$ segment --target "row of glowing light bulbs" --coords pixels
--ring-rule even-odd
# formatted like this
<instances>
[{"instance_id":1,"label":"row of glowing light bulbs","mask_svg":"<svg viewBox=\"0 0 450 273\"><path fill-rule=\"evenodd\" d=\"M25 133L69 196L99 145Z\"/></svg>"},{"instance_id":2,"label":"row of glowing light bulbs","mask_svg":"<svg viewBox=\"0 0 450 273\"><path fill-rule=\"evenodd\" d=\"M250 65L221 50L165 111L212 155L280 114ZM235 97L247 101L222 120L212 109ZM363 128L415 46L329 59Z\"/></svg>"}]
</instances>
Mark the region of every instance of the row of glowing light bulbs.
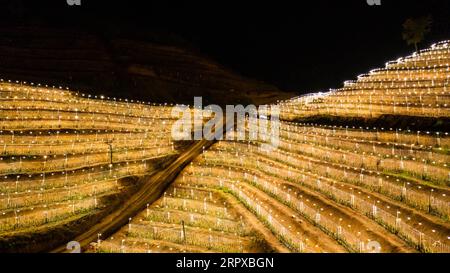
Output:
<instances>
[{"instance_id":1,"label":"row of glowing light bulbs","mask_svg":"<svg viewBox=\"0 0 450 273\"><path fill-rule=\"evenodd\" d=\"M434 73L449 72L450 68L449 67L450 64L441 64L443 65L438 65L419 67L412 67L414 68L409 67L387 68L389 67L384 68L380 68L372 69L369 73L364 75L377 75L382 74L382 73L387 75L392 74L398 75L401 74L416 74L433 72Z\"/></svg>"},{"instance_id":2,"label":"row of glowing light bulbs","mask_svg":"<svg viewBox=\"0 0 450 273\"><path fill-rule=\"evenodd\" d=\"M388 205L387 204L387 208L390 209L390 206ZM407 216L408 220L409 220L412 218L408 217ZM433 234L435 231L436 230L432 230ZM431 189L431 192L433 192L433 189ZM445 194L442 195L445 197ZM398 214L401 212L397 212ZM359 192L360 194L362 193L360 192ZM378 203L380 203L379 200ZM421 223L418 224L421 225ZM370 198L369 196L368 198ZM398 215L397 216L398 218Z\"/></svg>"},{"instance_id":3,"label":"row of glowing light bulbs","mask_svg":"<svg viewBox=\"0 0 450 273\"><path fill-rule=\"evenodd\" d=\"M450 92L447 92L446 87L442 92L436 91L430 91L430 88L424 88L423 87L424 91L417 91L415 85L411 88L406 88L409 91L401 90L405 88L397 88L390 90L380 90L376 87L371 89L365 88L356 88L353 86L348 86L338 90L330 89L330 93L326 95L314 95L298 97L288 100L283 104L298 104L298 102L303 102L304 99L312 99L317 98L328 97L332 94L339 97L343 95L346 96L367 95L382 96L399 95L403 96L407 94L410 95L413 93L416 95L423 95L427 96L438 95L445 95L450 94Z\"/></svg>"},{"instance_id":4,"label":"row of glowing light bulbs","mask_svg":"<svg viewBox=\"0 0 450 273\"><path fill-rule=\"evenodd\" d=\"M364 151L360 152L358 150L338 148L328 145L323 145L319 143L310 142L308 141L304 142L304 141L293 140L293 142L290 138L289 141L285 141L286 144L291 145L291 143L294 143L294 145L303 144L307 144L312 148L316 147L325 149L328 153L330 149L333 152L340 152L342 151L349 152L353 154L359 154L364 156L369 155L376 156L381 159L387 158L385 159L393 158L397 159L400 158L400 160L407 160L411 157L410 161L411 160L416 161L421 161L425 163L428 161L426 158L419 158L413 157L406 155L401 155L384 154L372 152L368 152ZM401 144L392 143L393 147L401 146ZM437 163L436 161L432 161L431 164L436 165ZM447 167L447 163L443 163L443 167ZM403 144L404 147L407 144Z\"/></svg>"},{"instance_id":5,"label":"row of glowing light bulbs","mask_svg":"<svg viewBox=\"0 0 450 273\"><path fill-rule=\"evenodd\" d=\"M93 103L104 104L108 103L108 100L116 106L118 101L121 102L126 103L130 102L138 104L146 105L146 104L155 106L159 104L155 103L147 103L136 100L137 101L125 99L118 98L120 99L106 97L102 95L99 96L95 95L94 96L90 95L81 94L82 97L88 97L86 98L81 98L87 100L91 101L88 103ZM78 97L79 93L74 91L58 91L46 89L42 90L38 89L30 88L30 91L50 94L51 93L59 96L66 97L66 95L70 94L68 101L77 101L75 98L71 99L72 93L75 93ZM17 87L17 88L10 87L6 90L2 90L4 89L0 87L0 91L6 92L19 91L23 90L28 91L28 88ZM103 101L95 101L90 98L100 99ZM159 106L167 106L167 103L161 104L160 102ZM55 97L54 101L59 101ZM132 105L132 107L137 107L136 105ZM16 81L18 85L20 81ZM127 108L131 106L127 104ZM16 96L12 98L19 98ZM24 81L23 84L27 84ZM64 101L61 98L60 101ZM171 106L174 104L168 104ZM68 88L65 89L69 90ZM49 98L46 99L50 100ZM35 98L31 97L33 99ZM56 87L51 87L54 88Z\"/></svg>"},{"instance_id":6,"label":"row of glowing light bulbs","mask_svg":"<svg viewBox=\"0 0 450 273\"><path fill-rule=\"evenodd\" d=\"M73 153L46 155L30 155L28 156L24 155L12 156L11 159L13 160L17 157L20 159L32 158L35 159L39 157L46 159L52 156L55 158L58 156L63 156L67 157L69 155L83 155L88 156L94 154L100 154L105 152L106 150L106 153L110 153L110 149L106 147L104 151L100 149L99 150L85 151L78 153ZM142 146L138 146L136 150L136 146L130 147L123 147L117 148L116 146L115 152L124 151L128 152L128 150L132 150L136 152L138 151L141 153L146 150L147 150L147 147L145 147L143 142ZM168 145L163 143L157 142L148 142L144 144L153 144L153 146L150 146L150 149L154 149L157 147L159 148L164 147L169 147ZM3 157L0 156L0 161L3 161ZM173 148L173 142L171 142L172 146Z\"/></svg>"},{"instance_id":7,"label":"row of glowing light bulbs","mask_svg":"<svg viewBox=\"0 0 450 273\"><path fill-rule=\"evenodd\" d=\"M329 91L325 93L321 92L315 93L310 93L282 101L278 100L277 103L282 106L287 105L295 105L301 102L306 99L323 98L333 95L347 95L354 96L360 94L368 93L370 95L371 93L374 94L380 93L381 90L378 90L378 88L384 88L393 89L389 86L381 87L372 87L373 91L367 88L361 89L355 89L356 81L347 81L344 83L348 86L345 86L340 89L329 89ZM411 91L415 94L424 95L435 95L439 94L439 92L433 92L429 90L429 87L424 88L418 87L416 88L414 83L413 87L396 87L394 91L386 90L382 91L382 95L394 94L395 95L407 95L398 89L412 89L415 91ZM440 95L446 95L449 93L445 90L440 92ZM428 89L424 92L420 91L419 93L414 89ZM407 94L412 94L409 90ZM445 84L441 86L445 88ZM436 86L432 86L433 88Z\"/></svg>"},{"instance_id":8,"label":"row of glowing light bulbs","mask_svg":"<svg viewBox=\"0 0 450 273\"><path fill-rule=\"evenodd\" d=\"M119 98L118 99L114 97L113 98L109 97L105 97L104 95L92 95L88 94L80 93L76 91L70 91L68 87L64 88L67 90L63 90L63 86L62 88L61 86L57 88L61 90L62 91L59 91L53 90L53 93L58 94L65 94L65 92L68 92L73 93L77 96L81 95L81 97L85 97L91 99L95 99L108 100L112 102L123 102L128 103L128 102L146 105L161 106L172 106L177 105L179 104L167 103L155 103L147 102L136 100L131 99L131 100ZM13 82L15 81L7 80L8 83L25 85L29 84L25 81L22 82L18 81ZM48 85L44 85L45 88L51 88L56 89L56 87L55 86L49 87ZM0 82L5 82L4 79L0 79ZM34 86L34 83L30 83L31 86ZM41 87L41 84L37 84L38 87ZM48 93L50 93L50 90L47 90ZM183 105L185 104L180 104Z\"/></svg>"},{"instance_id":9,"label":"row of glowing light bulbs","mask_svg":"<svg viewBox=\"0 0 450 273\"><path fill-rule=\"evenodd\" d=\"M348 84L356 83L358 81L350 80L349 81L345 81L344 84L345 86L348 82ZM383 70L383 68L374 68L376 69L372 69L371 72L374 71L374 72L379 70ZM394 62L399 63L404 59L402 58L397 59L399 60L393 61ZM447 43L449 42L445 41L441 44L444 44L444 48L445 47L449 44ZM435 50L433 49L428 49L426 50L421 51L422 54L422 52L424 53L428 51ZM368 74L362 74L358 76L358 78L366 75L370 75ZM386 63L386 67L391 63L388 63L390 62ZM330 91L338 91L339 89L338 90L334 90L330 89ZM433 48L437 44L433 44L432 47ZM297 98L293 98L286 101L292 100ZM384 81L389 81L387 80L381 80L381 82ZM430 68L432 68L431 65ZM447 66L449 65L448 63Z\"/></svg>"},{"instance_id":10,"label":"row of glowing light bulbs","mask_svg":"<svg viewBox=\"0 0 450 273\"><path fill-rule=\"evenodd\" d=\"M89 106L91 105L91 103L104 105L107 106L115 106L126 107L128 110L131 106L131 108L138 109L143 109L140 105L146 106L146 104L145 103L141 103L137 100L135 104L131 99L132 105L128 104L124 105L124 102L128 102L126 98L122 104L117 104L117 101L112 102L111 100L107 100L97 101L89 99L91 101L87 102L83 102ZM80 101L81 100L75 99L71 99L65 100L62 98L59 99L55 98L53 100L48 98L44 98L48 101L53 102L64 102L68 103L73 102L78 103L84 103ZM162 104L150 103L146 103L150 106L155 106L164 107L173 106L173 104L169 104L169 105L166 103ZM33 100L36 98L32 97L30 98L22 97L25 99L29 99ZM38 97L36 100L41 100L43 99ZM15 96L14 99L18 99L18 96ZM97 98L97 96L94 97ZM119 101L121 100L120 98Z\"/></svg>"},{"instance_id":11,"label":"row of glowing light bulbs","mask_svg":"<svg viewBox=\"0 0 450 273\"><path fill-rule=\"evenodd\" d=\"M61 99L56 99L56 98L52 100L48 98L43 99L41 98L35 98L33 97L29 98L23 97L23 99L26 99L34 101L35 99L37 102L41 101L50 102L50 104L54 103L58 103L62 102L70 104L71 103L75 103L90 107L96 106L91 104L97 104L102 106L113 107L119 106L115 103L111 103L106 101L97 101L91 100L88 102L83 102L76 99L71 99L67 100ZM123 102L121 106L119 107L125 108L126 106L126 110L133 109L137 109L142 111L145 110L143 109L148 110L148 108L140 107L139 107L133 103L132 105L124 105ZM164 107L169 107L167 106L159 106L163 108L164 109L155 109L159 112L160 111L168 110L168 109ZM61 107L58 108L54 107L49 107L46 109L57 110L61 109ZM113 112L100 112L98 109L94 112L101 113L115 113ZM16 109L11 106L10 105L10 109ZM15 100L19 97L15 96L14 98ZM6 97L7 100L10 97ZM28 110L31 107L27 107ZM75 109L76 112L79 109ZM139 105L140 106L143 104ZM152 109L154 108L149 108Z\"/></svg>"},{"instance_id":12,"label":"row of glowing light bulbs","mask_svg":"<svg viewBox=\"0 0 450 273\"><path fill-rule=\"evenodd\" d=\"M359 170L369 172L367 173L372 174L374 173L378 176L383 176L380 172L372 170L366 170L362 168L352 167L338 163L332 163L333 166L338 166L344 168L348 169L346 170L354 169L354 170L359 172ZM289 156L295 156L298 154L291 152L277 149L279 150L276 151L280 154L283 154ZM323 163L327 163L329 162L319 159L314 159L314 161L323 162ZM224 152L224 154L228 152L225 150L217 150L220 152ZM389 179L391 177L388 175L384 175L386 179ZM421 189L422 189L422 185L421 187L420 185L416 188ZM405 185L410 185L409 181L408 183L407 181ZM447 195L445 193L441 195L444 197ZM430 191L433 192L434 190L432 187ZM400 179L397 179L397 183L399 180Z\"/></svg>"},{"instance_id":13,"label":"row of glowing light bulbs","mask_svg":"<svg viewBox=\"0 0 450 273\"><path fill-rule=\"evenodd\" d=\"M379 145L382 144L391 145L394 147L402 146L407 147L415 147L419 146L420 147L424 147L424 145L417 145L409 143L388 142L374 141L367 141L364 139L360 139L362 140L359 140L358 144L372 143L373 144L378 143ZM311 136L315 137L318 136L327 137L330 135L321 133L314 132L314 134L309 134L292 130L285 130L285 132L292 132L297 134L299 136L293 137L295 136L291 136L291 138L298 139L302 136ZM353 140L353 138L350 138L343 135L333 136L335 135L331 135L329 136L336 137L340 140L345 140L343 141L349 140ZM324 146L318 143L315 144L311 143L313 145L315 145ZM434 146L429 146L430 149ZM351 144L355 142L351 141ZM300 142L303 143L303 141Z\"/></svg>"},{"instance_id":14,"label":"row of glowing light bulbs","mask_svg":"<svg viewBox=\"0 0 450 273\"><path fill-rule=\"evenodd\" d=\"M98 171L94 172L95 168L89 167L87 172L86 169L81 169L71 171L73 175L80 175L80 171L83 175L84 173L91 174L100 174L105 171ZM114 163L115 168L126 167L131 164L129 162L123 162L119 163ZM44 174L34 175L29 174L27 178L32 178L33 176L37 176L39 180L36 180L36 182L40 182L43 180L40 178L44 177ZM51 191L55 189L66 189L66 186L61 187L57 187L47 188L48 191ZM28 189L21 192L14 192L14 194L29 193L33 191ZM17 185L18 181L19 183L18 179L22 176L20 175L10 175L14 177ZM38 193L44 191L44 187L34 191ZM109 178L117 180L117 175L115 174ZM68 171L63 171L59 174L64 175L69 173ZM3 176L4 181L8 180L8 175ZM56 171L49 174L52 176L57 175ZM101 166L99 170L104 170L106 166ZM113 166L110 163L108 167L111 170ZM82 185L89 184L90 182L85 181ZM131 163L137 164L138 162L141 164L142 162L135 161ZM74 188L72 186L78 186L78 183L73 185L68 187ZM94 180L97 182L102 182L105 180ZM52 179L50 177L50 181L48 178L47 180L50 184ZM2 192L0 195L4 196L6 194ZM6 189L8 190L9 188L7 185ZM62 179L61 180L65 179L65 175ZM142 166L142 165L135 165L138 166ZM22 182L24 181L19 181Z\"/></svg>"},{"instance_id":15,"label":"row of glowing light bulbs","mask_svg":"<svg viewBox=\"0 0 450 273\"><path fill-rule=\"evenodd\" d=\"M130 105L121 104L111 103L110 101L106 101L102 100L102 101L89 100L88 102L84 102L77 99L69 99L67 100L54 98L54 99L38 97L38 98L33 97L27 98L28 97L23 97L23 99L26 99L34 101L34 100L39 101L47 101L51 103L57 103L61 102L68 103L75 103L82 104L88 106L94 106L91 104L96 104L110 107L115 106L126 107L127 111L130 108L142 110L147 108L140 107L138 107L142 105L147 106L143 104L134 104L134 103ZM12 98L14 99L18 99L20 97L16 96ZM8 95L5 99L9 99ZM168 109L163 108L163 110L167 110ZM168 107L165 104L164 107ZM56 110L58 108L52 108Z\"/></svg>"},{"instance_id":16,"label":"row of glowing light bulbs","mask_svg":"<svg viewBox=\"0 0 450 273\"><path fill-rule=\"evenodd\" d=\"M398 146L411 147L412 150L412 146L416 144L401 143L397 143L393 142L392 144L394 148ZM291 130L293 129L288 127L288 130L284 129L284 131L289 132L293 132L298 133L298 130ZM329 136L323 133L313 132L315 136L316 135ZM347 138L343 136L342 136L338 137L345 140ZM367 142L372 143L374 143L377 141L367 141ZM423 148L425 146L423 145L419 145L419 147ZM402 155L401 159L405 158L405 160L408 156L403 157ZM389 145L392 143L387 142L384 142ZM321 147L324 145L318 144L317 145ZM398 158L397 154L393 157ZM435 160L431 163L436 164ZM378 141L378 145L382 143ZM429 146L429 148L432 148L434 146ZM362 152L362 154L366 154L366 152ZM423 162L425 162L425 159L422 159ZM363 141L364 144L366 141L364 140ZM387 155L387 157L390 157L390 155ZM445 167L448 165L444 164ZM414 157L413 160L416 160ZM438 149L442 149L441 147ZM304 131L305 135L307 135L306 134ZM312 134L307 134L309 135L311 135Z\"/></svg>"},{"instance_id":17,"label":"row of glowing light bulbs","mask_svg":"<svg viewBox=\"0 0 450 273\"><path fill-rule=\"evenodd\" d=\"M47 108L40 109L32 108L31 110L37 111L41 111L47 113L47 116L56 117L60 118L65 116L68 117L72 114L75 113L74 119L78 119L78 113L87 116L83 119L92 119L96 116L96 120L108 120L108 116L111 121L121 121L125 118L143 119L153 121L159 121L162 119L171 119L169 113L160 113L145 115L134 115L131 113L105 112L101 112L98 110L91 111L81 110L77 108L71 108L70 106L66 107L73 113L61 113L56 116L54 112L58 112L63 109ZM22 108L23 107L15 108L11 105L10 108L5 108L8 110L17 110L21 109L30 111L30 107ZM16 116L16 119L25 119L19 115L20 116ZM41 117L36 115L28 118L37 118ZM112 116L110 115L118 117L116 118L110 117ZM165 120L162 120L163 124L165 124ZM1 109L5 109L2 106ZM52 112L51 114L47 112ZM5 118L8 119L8 117Z\"/></svg>"},{"instance_id":18,"label":"row of glowing light bulbs","mask_svg":"<svg viewBox=\"0 0 450 273\"><path fill-rule=\"evenodd\" d=\"M362 75L358 75L356 83L360 83L364 84L368 82L373 83L391 82L394 80L391 78L383 78L383 79L371 77L374 75L372 74L360 74ZM424 80L433 82L438 81L444 81L444 82L448 81L449 78L450 80L450 75L437 77L439 76L435 75L434 78L418 76L414 77L410 76L411 77L403 77L402 81L407 82L420 81L424 81ZM394 78L395 80L400 78Z\"/></svg>"},{"instance_id":19,"label":"row of glowing light bulbs","mask_svg":"<svg viewBox=\"0 0 450 273\"><path fill-rule=\"evenodd\" d=\"M422 144L418 145L414 143L384 142L383 142L376 140L370 140L360 139L358 143L358 144L362 143L363 144L369 143L370 144L376 144L380 145L382 144L391 145L394 147L403 146L403 147L412 149L414 147L427 148L432 149L434 145L427 146ZM309 134L305 132L300 132L293 130L284 130L287 132L292 132L301 135L311 137L317 137L315 136L326 137L330 136L332 137L336 137L340 140L346 141L347 140L351 140L355 139L342 135L335 136L330 134L314 132ZM442 150L442 147L439 147L440 150ZM353 141L349 142L353 144ZM316 145L323 146L319 144L318 144ZM422 151L424 150L419 150Z\"/></svg>"},{"instance_id":20,"label":"row of glowing light bulbs","mask_svg":"<svg viewBox=\"0 0 450 273\"><path fill-rule=\"evenodd\" d=\"M423 56L424 55L437 55L441 53L443 51L448 51L450 43L448 40L447 41L443 41L438 43L432 44L430 48L422 49L417 52L415 52L410 55L405 57L401 57L396 60L398 63L406 61L410 61L412 59Z\"/></svg>"},{"instance_id":21,"label":"row of glowing light bulbs","mask_svg":"<svg viewBox=\"0 0 450 273\"><path fill-rule=\"evenodd\" d=\"M344 88L338 93L334 93L336 94L332 97L348 96L366 95L381 96L381 97L388 96L386 97L399 95L400 96L412 95L414 92L414 95L430 95L428 96L450 95L450 89L448 92L445 90L440 92L438 91L434 91L434 92L429 90L421 92L416 91L414 87L413 90L415 91L401 91L402 88L398 88L400 89L396 91L382 91L384 92L380 94L378 93L381 93L376 90L360 89L348 88Z\"/></svg>"},{"instance_id":22,"label":"row of glowing light bulbs","mask_svg":"<svg viewBox=\"0 0 450 273\"><path fill-rule=\"evenodd\" d=\"M450 134L447 132L437 132L423 131L417 130L419 131L413 131L409 129L403 129L389 128L389 129L382 127L378 128L378 127L369 128L371 127L353 126L345 126L329 125L309 123L300 123L288 121L282 121L280 126L285 126L290 130L296 132L300 130L305 131L306 128L313 129L317 134L317 130L322 130L322 134L326 134L324 130L338 129L339 130L351 130L355 132L368 133L378 133L380 129L383 132L401 133L405 132L409 134L411 133L415 133L419 136L421 134L431 135L435 134L436 137L443 136L447 136ZM329 133L328 135L335 135L334 131L333 134Z\"/></svg>"},{"instance_id":23,"label":"row of glowing light bulbs","mask_svg":"<svg viewBox=\"0 0 450 273\"><path fill-rule=\"evenodd\" d=\"M433 132L428 131L411 131L410 129L402 130L400 127L399 129L391 128L388 129L383 127L372 127L374 128L358 126L360 127L354 126L345 126L330 125L326 125L311 123L300 123L285 121L282 123L299 128L303 128L306 126L310 128L313 127L313 129L319 128L320 129L337 129L342 130L344 129L349 130L347 129L354 130L365 130L374 133L378 132L378 130L385 131L394 131L412 133L416 132L417 134L424 133L428 135L433 134ZM449 132L442 133L438 132L434 132L437 136L442 135L448 136Z\"/></svg>"},{"instance_id":24,"label":"row of glowing light bulbs","mask_svg":"<svg viewBox=\"0 0 450 273\"><path fill-rule=\"evenodd\" d=\"M305 107L299 107L294 104L286 106L281 110L283 114L290 114L294 115L296 113L289 113L293 110L304 112L310 112L316 109L327 109L328 112L338 110L342 110L344 107L347 111L349 110L360 109L365 106L365 111L370 110L372 113L372 108L377 106L376 104L372 103L358 103L357 106L348 107L343 105L347 103L351 105L355 104L354 102L341 99L321 104L315 104L305 105ZM381 101L377 101L379 107L387 106L391 106L403 108L408 107L415 107L420 106L423 112L424 107L434 107L438 110L442 109L443 112L449 105L447 104L440 104L409 102L408 103L401 101L397 102ZM330 104L333 106L330 111ZM364 102L362 100L357 102ZM426 109L429 111L431 109Z\"/></svg>"},{"instance_id":25,"label":"row of glowing light bulbs","mask_svg":"<svg viewBox=\"0 0 450 273\"><path fill-rule=\"evenodd\" d=\"M333 105L332 111L340 106L342 108L344 107L343 104L347 104L354 105L354 101L350 101L342 99L334 99L336 100L327 101L321 104L317 104L305 105L305 108L296 109L294 110L301 111L311 111L311 108L315 109L320 108L327 108L327 110L330 110L329 104ZM380 101L375 102L381 106L385 105L392 106L406 107L413 106L411 107L417 106L421 106L422 108L427 106L431 107L436 106L436 108L445 108L449 105L445 103L443 104L422 103L414 102L392 101ZM351 108L346 105L346 109L353 109L357 108L360 109L363 105L372 107L377 106L375 103L367 103L367 100L359 99L361 100L357 100L359 106L352 106ZM296 103L288 106L281 111L290 113L289 112L292 110L287 107L293 108L297 107Z\"/></svg>"},{"instance_id":26,"label":"row of glowing light bulbs","mask_svg":"<svg viewBox=\"0 0 450 273\"><path fill-rule=\"evenodd\" d=\"M397 211L397 217L398 219L398 215L400 214L400 211ZM407 217L406 216L407 220L411 220L411 217ZM390 206L389 205L385 206L389 209L390 209ZM433 229L432 232L434 233L437 231ZM419 226L423 225L421 224L423 223L419 223ZM298 191L297 194L296 192L297 196L299 195ZM302 198L302 195L299 196ZM380 203L380 201L376 202L379 203ZM323 208L320 210L323 211ZM361 192L358 193L361 194ZM442 195L445 196L445 194ZM450 240L450 237L448 237L449 238ZM238 170L240 170L239 168ZM432 189L431 191L433 191ZM370 198L369 196L368 198ZM309 201L308 199L307 201ZM315 207L315 204L314 205ZM331 217L331 214L330 215Z\"/></svg>"}]
</instances>

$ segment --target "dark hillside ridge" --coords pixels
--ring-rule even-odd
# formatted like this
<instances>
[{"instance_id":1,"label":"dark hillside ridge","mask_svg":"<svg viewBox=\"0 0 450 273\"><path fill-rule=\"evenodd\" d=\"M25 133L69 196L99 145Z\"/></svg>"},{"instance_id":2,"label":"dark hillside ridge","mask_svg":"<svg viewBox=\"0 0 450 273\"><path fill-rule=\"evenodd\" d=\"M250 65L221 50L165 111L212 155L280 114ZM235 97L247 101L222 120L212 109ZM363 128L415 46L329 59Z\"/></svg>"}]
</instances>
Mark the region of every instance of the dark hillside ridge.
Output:
<instances>
[{"instance_id":1,"label":"dark hillside ridge","mask_svg":"<svg viewBox=\"0 0 450 273\"><path fill-rule=\"evenodd\" d=\"M17 80L65 87L85 93L154 102L180 103L193 104L193 96L203 96L204 103L232 104L241 103L251 103L258 104L269 103L294 96L294 94L282 92L272 85L243 77L224 67L187 46L174 42L174 38L169 36L166 40L171 42L165 42L164 34L154 33L142 38L137 36L129 38L117 35L89 33L73 30L68 30L41 28L16 27L14 28L0 28L0 78L7 80Z\"/></svg>"}]
</instances>

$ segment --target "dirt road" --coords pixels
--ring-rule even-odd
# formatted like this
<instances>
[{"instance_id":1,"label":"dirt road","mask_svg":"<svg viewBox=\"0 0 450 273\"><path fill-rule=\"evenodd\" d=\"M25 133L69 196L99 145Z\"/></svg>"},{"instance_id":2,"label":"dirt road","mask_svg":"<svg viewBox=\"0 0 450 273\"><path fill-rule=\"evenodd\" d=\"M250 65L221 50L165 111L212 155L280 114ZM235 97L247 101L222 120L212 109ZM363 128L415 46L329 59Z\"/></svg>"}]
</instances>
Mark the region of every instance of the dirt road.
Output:
<instances>
[{"instance_id":1,"label":"dirt road","mask_svg":"<svg viewBox=\"0 0 450 273\"><path fill-rule=\"evenodd\" d=\"M126 201L120 209L107 216L87 231L72 240L79 242L82 250L87 248L90 243L98 239L98 234L102 234L101 238L107 238L129 222L129 218L131 218L147 207L145 206L154 202L162 195L164 191L187 165L204 150L208 149L215 141L204 139L196 142L183 152L181 153L179 157L170 164L167 168L163 169L148 177L144 177L143 186L131 198ZM50 252L70 252L66 249L66 245L63 245ZM224 131L228 131L231 126L230 122L225 123ZM223 124L223 122L218 125L219 129Z\"/></svg>"}]
</instances>

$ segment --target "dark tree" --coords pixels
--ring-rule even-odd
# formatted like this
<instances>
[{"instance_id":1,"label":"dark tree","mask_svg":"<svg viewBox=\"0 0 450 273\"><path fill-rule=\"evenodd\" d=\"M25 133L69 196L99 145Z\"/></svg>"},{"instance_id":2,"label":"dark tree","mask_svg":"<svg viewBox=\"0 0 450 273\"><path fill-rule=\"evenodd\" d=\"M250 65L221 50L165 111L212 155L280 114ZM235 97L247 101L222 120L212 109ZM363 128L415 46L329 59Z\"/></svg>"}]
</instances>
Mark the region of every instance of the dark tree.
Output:
<instances>
[{"instance_id":1,"label":"dark tree","mask_svg":"<svg viewBox=\"0 0 450 273\"><path fill-rule=\"evenodd\" d=\"M417 53L418 49L418 44L423 41L425 35L431 31L432 18L430 14L429 16L425 16L417 18L408 18L403 24L403 30L402 37L407 43L409 45L413 44Z\"/></svg>"}]
</instances>

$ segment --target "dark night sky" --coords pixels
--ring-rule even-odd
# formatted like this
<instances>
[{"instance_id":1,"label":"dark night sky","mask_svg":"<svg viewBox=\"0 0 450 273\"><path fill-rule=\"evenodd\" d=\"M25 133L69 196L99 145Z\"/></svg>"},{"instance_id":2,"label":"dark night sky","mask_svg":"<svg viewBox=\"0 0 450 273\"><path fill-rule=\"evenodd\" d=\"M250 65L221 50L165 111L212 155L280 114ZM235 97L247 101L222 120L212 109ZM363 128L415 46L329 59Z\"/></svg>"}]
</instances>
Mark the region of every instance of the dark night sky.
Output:
<instances>
[{"instance_id":1,"label":"dark night sky","mask_svg":"<svg viewBox=\"0 0 450 273\"><path fill-rule=\"evenodd\" d=\"M402 24L406 18L431 14L433 18L432 32L428 35L422 47L441 39L450 39L450 1L424 0L419 1L393 0L381 0L382 6L369 6L365 0L301 1L177 1L161 1L152 3L148 0L131 1L127 0L118 1L82 0L82 7L68 7L65 0L41 1L23 1L1 0L15 6L15 13L4 17L2 24L17 22L30 25L37 24L50 25L54 27L69 26L93 31L120 30L125 33L137 33L155 29L177 34L188 41L202 52L243 75L259 79L274 84L287 91L304 92L340 87L344 80L352 79L374 67L383 66L385 62L410 53L414 49L401 39Z\"/></svg>"}]
</instances>

